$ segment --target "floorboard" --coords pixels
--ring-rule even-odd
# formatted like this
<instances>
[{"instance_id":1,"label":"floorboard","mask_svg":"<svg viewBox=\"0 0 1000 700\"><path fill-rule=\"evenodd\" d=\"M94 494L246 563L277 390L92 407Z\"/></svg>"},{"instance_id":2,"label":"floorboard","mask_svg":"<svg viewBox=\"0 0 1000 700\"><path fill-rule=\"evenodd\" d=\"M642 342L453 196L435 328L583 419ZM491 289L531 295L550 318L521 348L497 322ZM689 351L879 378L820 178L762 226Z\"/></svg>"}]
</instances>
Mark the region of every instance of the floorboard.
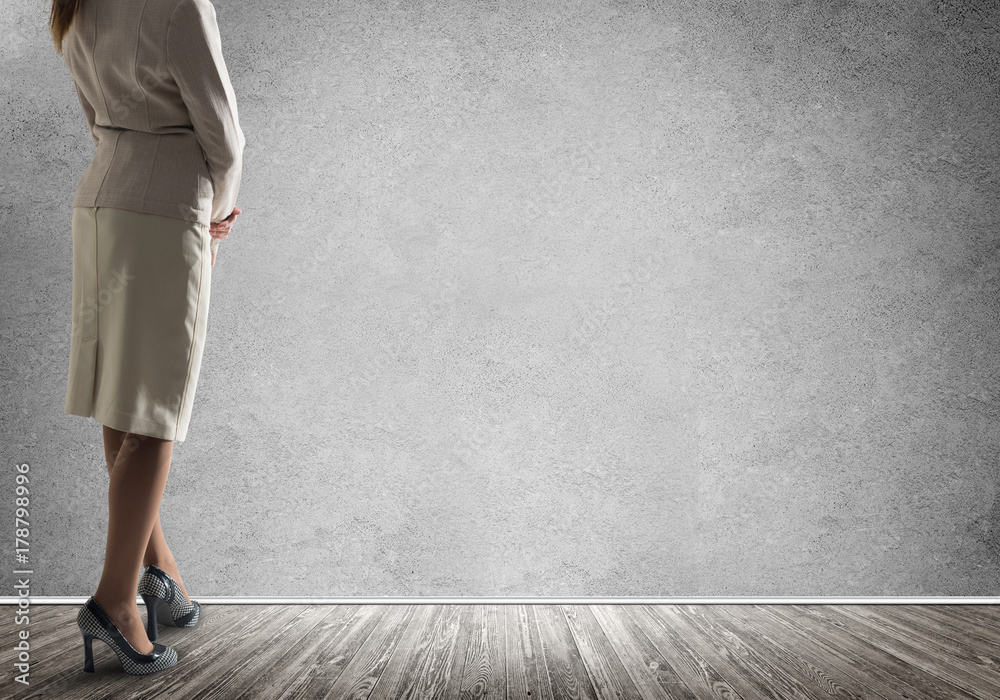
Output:
<instances>
[{"instance_id":1,"label":"floorboard","mask_svg":"<svg viewBox=\"0 0 1000 700\"><path fill-rule=\"evenodd\" d=\"M31 610L30 685L17 684L9 670L1 681L0 697L97 699L276 700L746 700L994 700L1000 696L1000 615L994 605L794 605L790 604L646 605L401 604L395 605L204 605L201 623L190 631L159 625L159 641L177 649L180 663L172 669L146 677L125 675L109 646L95 640L95 673L83 673L82 637L76 623L77 605L33 605ZM0 666L13 668L18 627L14 622L14 606L0 606Z\"/></svg>"}]
</instances>

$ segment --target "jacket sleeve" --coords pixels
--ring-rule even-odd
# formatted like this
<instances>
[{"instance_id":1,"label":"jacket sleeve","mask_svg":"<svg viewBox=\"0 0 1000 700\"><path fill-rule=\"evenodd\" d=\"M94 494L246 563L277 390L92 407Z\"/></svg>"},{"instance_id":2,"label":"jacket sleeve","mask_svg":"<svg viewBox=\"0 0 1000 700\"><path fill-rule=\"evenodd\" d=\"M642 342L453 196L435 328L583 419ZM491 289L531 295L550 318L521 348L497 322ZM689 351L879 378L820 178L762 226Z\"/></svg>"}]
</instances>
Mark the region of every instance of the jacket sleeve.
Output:
<instances>
[{"instance_id":1,"label":"jacket sleeve","mask_svg":"<svg viewBox=\"0 0 1000 700\"><path fill-rule=\"evenodd\" d=\"M236 100L222 53L221 40L214 7L210 0L181 0L173 12L167 28L167 67L177 84L188 111L195 133L204 153L213 184L214 195L210 220L215 223L229 216L234 208L242 173L242 153L245 141L239 124Z\"/></svg>"},{"instance_id":2,"label":"jacket sleeve","mask_svg":"<svg viewBox=\"0 0 1000 700\"><path fill-rule=\"evenodd\" d=\"M99 145L99 140L95 132L95 126L96 114L95 110L88 100L83 95L75 78L73 81L74 87L95 146Z\"/></svg>"}]
</instances>

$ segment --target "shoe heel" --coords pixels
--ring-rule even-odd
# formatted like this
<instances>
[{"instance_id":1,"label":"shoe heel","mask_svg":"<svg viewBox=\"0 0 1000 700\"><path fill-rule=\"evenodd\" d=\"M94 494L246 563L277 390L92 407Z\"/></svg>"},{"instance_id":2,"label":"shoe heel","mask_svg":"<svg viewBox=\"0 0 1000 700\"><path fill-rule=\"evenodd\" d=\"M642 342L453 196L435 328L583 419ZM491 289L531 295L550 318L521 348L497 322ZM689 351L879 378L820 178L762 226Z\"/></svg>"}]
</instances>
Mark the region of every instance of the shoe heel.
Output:
<instances>
[{"instance_id":1,"label":"shoe heel","mask_svg":"<svg viewBox=\"0 0 1000 700\"><path fill-rule=\"evenodd\" d=\"M167 602L162 598L147 594L140 594L143 600L147 611L147 624L146 628L147 636L151 642L155 642L158 637L158 609L161 604Z\"/></svg>"},{"instance_id":2,"label":"shoe heel","mask_svg":"<svg viewBox=\"0 0 1000 700\"><path fill-rule=\"evenodd\" d=\"M199 623L201 615L201 605L197 602L188 600L181 591L177 583L165 572L154 564L149 564L139 580L138 591L147 605L147 625L159 623L169 626L183 628L193 628ZM155 628L150 627L148 634L150 641L156 641ZM158 600L154 605L150 605L150 599Z\"/></svg>"},{"instance_id":3,"label":"shoe heel","mask_svg":"<svg viewBox=\"0 0 1000 700\"><path fill-rule=\"evenodd\" d=\"M83 636L85 647L85 658L84 671L94 672L92 641L95 637L108 644L118 660L124 672L131 675L147 675L171 668L177 664L178 659L176 650L154 641L152 651L148 653L141 653L135 649L123 635L114 622L92 597L80 609L77 615L77 623Z\"/></svg>"},{"instance_id":4,"label":"shoe heel","mask_svg":"<svg viewBox=\"0 0 1000 700\"><path fill-rule=\"evenodd\" d=\"M93 636L81 630L82 636L83 636L85 656L83 672L94 673L94 668L92 644Z\"/></svg>"}]
</instances>

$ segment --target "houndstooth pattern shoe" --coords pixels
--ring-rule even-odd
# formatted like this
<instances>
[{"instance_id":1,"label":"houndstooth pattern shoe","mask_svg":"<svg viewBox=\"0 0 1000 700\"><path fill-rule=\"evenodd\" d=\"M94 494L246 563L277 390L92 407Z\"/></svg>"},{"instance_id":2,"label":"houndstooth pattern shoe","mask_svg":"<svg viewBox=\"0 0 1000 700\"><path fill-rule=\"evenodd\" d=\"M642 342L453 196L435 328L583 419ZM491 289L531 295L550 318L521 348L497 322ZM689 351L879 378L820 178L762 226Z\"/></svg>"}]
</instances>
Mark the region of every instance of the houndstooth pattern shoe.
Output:
<instances>
[{"instance_id":1,"label":"houndstooth pattern shoe","mask_svg":"<svg viewBox=\"0 0 1000 700\"><path fill-rule=\"evenodd\" d=\"M77 622L83 636L85 653L84 672L94 672L92 641L95 637L108 644L117 656L125 673L132 675L147 675L170 668L176 664L178 659L176 652L173 648L154 642L154 650L148 654L139 653L121 633L115 624L91 596L78 612Z\"/></svg>"},{"instance_id":2,"label":"houndstooth pattern shoe","mask_svg":"<svg viewBox=\"0 0 1000 700\"><path fill-rule=\"evenodd\" d=\"M188 628L196 626L200 618L201 605L194 601L188 601L173 578L157 566L149 564L139 580L138 591L147 607L147 636L154 643L158 636L158 622L177 627Z\"/></svg>"}]
</instances>

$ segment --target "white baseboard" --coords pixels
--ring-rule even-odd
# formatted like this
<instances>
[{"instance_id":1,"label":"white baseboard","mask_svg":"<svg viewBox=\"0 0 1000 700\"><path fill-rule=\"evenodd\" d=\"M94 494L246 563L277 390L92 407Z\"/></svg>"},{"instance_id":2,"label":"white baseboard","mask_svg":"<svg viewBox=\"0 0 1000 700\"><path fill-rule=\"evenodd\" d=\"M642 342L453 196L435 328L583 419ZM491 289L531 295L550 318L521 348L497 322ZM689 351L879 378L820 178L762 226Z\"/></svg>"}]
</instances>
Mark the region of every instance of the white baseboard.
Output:
<instances>
[{"instance_id":1,"label":"white baseboard","mask_svg":"<svg viewBox=\"0 0 1000 700\"><path fill-rule=\"evenodd\" d=\"M1000 605L1000 597L796 597L780 598L758 597L718 597L696 598L681 597L647 598L630 597L620 598L515 598L459 597L445 598L421 597L377 598L347 597L341 598L319 597L248 597L195 596L194 600L203 604L323 605L328 604L350 605L355 604L378 605L403 604L434 605L511 604L547 605L567 604L586 605L673 604L721 605L726 604L806 604L825 605L858 604L956 605ZM62 604L83 604L90 596L28 596L29 604L47 605ZM17 605L20 599L16 596L0 596L0 605ZM144 604L137 596L137 605Z\"/></svg>"}]
</instances>

